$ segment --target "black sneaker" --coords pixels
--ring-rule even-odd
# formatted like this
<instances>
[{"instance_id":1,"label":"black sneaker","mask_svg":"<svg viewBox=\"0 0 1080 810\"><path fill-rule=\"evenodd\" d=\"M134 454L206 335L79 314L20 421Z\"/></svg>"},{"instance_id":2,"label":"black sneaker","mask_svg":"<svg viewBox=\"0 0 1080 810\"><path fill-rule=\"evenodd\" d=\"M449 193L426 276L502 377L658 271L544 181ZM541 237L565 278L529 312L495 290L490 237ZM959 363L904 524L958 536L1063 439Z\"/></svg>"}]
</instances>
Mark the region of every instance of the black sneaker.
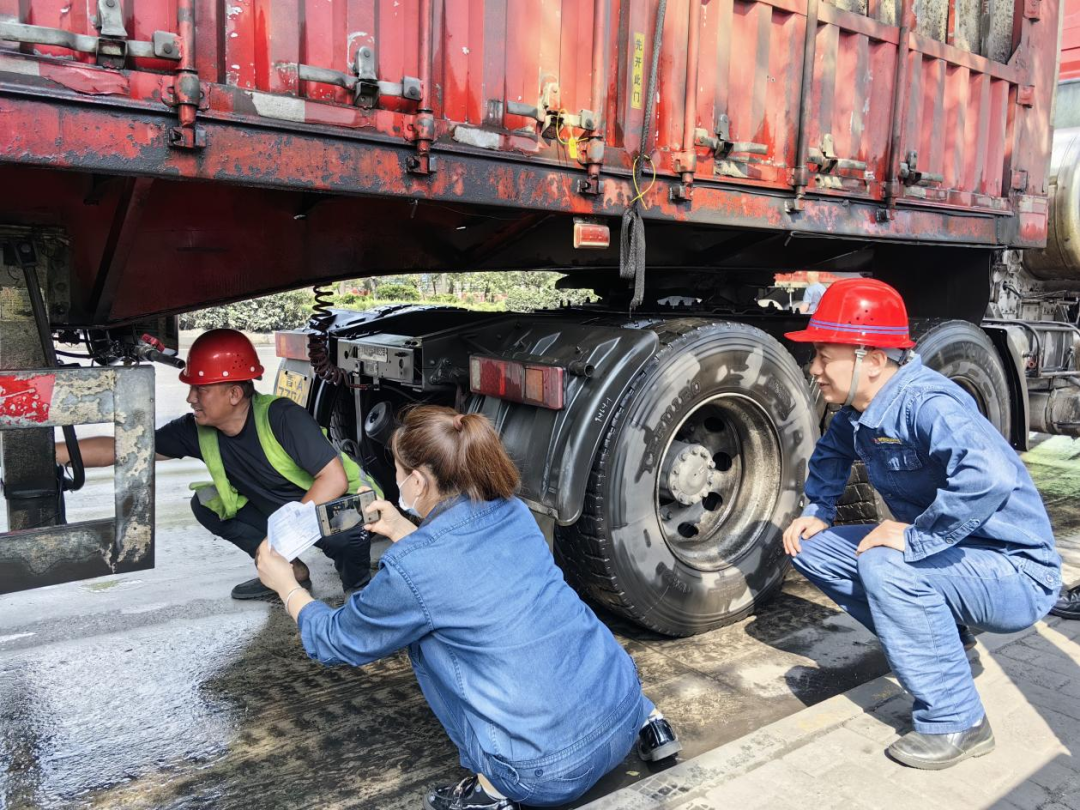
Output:
<instances>
[{"instance_id":1,"label":"black sneaker","mask_svg":"<svg viewBox=\"0 0 1080 810\"><path fill-rule=\"evenodd\" d=\"M276 592L264 585L260 579L257 577L241 583L234 587L231 592L231 598L239 600L245 600L264 599L276 596ZM311 589L311 580L309 578L297 583L302 587L310 591Z\"/></svg>"},{"instance_id":2,"label":"black sneaker","mask_svg":"<svg viewBox=\"0 0 1080 810\"><path fill-rule=\"evenodd\" d=\"M1072 591L1063 588L1058 600L1050 610L1050 614L1066 619L1080 619L1080 588Z\"/></svg>"},{"instance_id":3,"label":"black sneaker","mask_svg":"<svg viewBox=\"0 0 1080 810\"><path fill-rule=\"evenodd\" d=\"M637 750L638 755L642 760L653 762L665 759L673 756L682 750L682 745L677 739L668 721L664 718L657 718L649 721L639 732L639 740Z\"/></svg>"},{"instance_id":4,"label":"black sneaker","mask_svg":"<svg viewBox=\"0 0 1080 810\"><path fill-rule=\"evenodd\" d=\"M481 785L477 776L471 775L455 785L445 785L428 792L424 799L424 810L521 810L518 803L507 798L498 798L490 796Z\"/></svg>"},{"instance_id":5,"label":"black sneaker","mask_svg":"<svg viewBox=\"0 0 1080 810\"><path fill-rule=\"evenodd\" d=\"M351 585L346 585L342 582L344 598L344 601L349 601L354 594L364 589L371 582L371 578L370 576L362 581Z\"/></svg>"}]
</instances>

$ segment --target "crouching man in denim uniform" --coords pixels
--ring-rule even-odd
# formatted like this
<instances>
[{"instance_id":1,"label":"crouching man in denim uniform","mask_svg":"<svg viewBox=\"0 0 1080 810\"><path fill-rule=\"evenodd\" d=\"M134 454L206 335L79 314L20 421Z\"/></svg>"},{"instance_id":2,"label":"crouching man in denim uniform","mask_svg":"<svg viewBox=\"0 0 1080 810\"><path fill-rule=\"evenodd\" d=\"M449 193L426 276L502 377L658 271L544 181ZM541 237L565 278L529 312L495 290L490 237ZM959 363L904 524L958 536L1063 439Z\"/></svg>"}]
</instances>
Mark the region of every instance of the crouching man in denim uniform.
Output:
<instances>
[{"instance_id":1,"label":"crouching man in denim uniform","mask_svg":"<svg viewBox=\"0 0 1080 810\"><path fill-rule=\"evenodd\" d=\"M1016 453L979 411L968 393L912 356L906 310L898 292L881 281L848 278L830 286L806 330L787 334L792 341L814 343L816 353L810 371L828 404L842 404L810 460L804 513L785 530L784 545L795 567L841 607L877 635L898 681L914 696L913 729L887 749L889 757L911 767L937 770L992 751L995 743L967 661L958 624L1006 634L1027 628L1046 615L1058 597L1061 573L1050 522L1038 492ZM879 524L830 527L854 460L866 463L869 479L896 518Z\"/></svg>"}]
</instances>

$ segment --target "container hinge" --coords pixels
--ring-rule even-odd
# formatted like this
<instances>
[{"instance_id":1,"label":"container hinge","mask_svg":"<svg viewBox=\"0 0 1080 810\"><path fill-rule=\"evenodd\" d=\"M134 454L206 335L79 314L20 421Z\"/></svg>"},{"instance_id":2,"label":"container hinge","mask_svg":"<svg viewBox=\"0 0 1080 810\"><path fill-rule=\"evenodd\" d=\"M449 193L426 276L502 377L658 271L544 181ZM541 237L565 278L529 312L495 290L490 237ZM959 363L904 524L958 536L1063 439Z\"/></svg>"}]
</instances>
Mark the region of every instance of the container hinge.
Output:
<instances>
[{"instance_id":1,"label":"container hinge","mask_svg":"<svg viewBox=\"0 0 1080 810\"><path fill-rule=\"evenodd\" d=\"M94 54L98 65L115 69L123 68L128 58L155 58L174 61L180 60L180 49L178 36L172 32L155 31L150 42L125 39L126 32L121 23L119 37L105 35L105 31L117 31L111 21L101 27L102 37L96 37L48 27L9 22L0 20L0 41L49 46L65 48L79 53ZM99 9L107 8L112 12L113 8L106 5L110 0L99 0ZM114 0L117 15L119 15L119 0Z\"/></svg>"},{"instance_id":2,"label":"container hinge","mask_svg":"<svg viewBox=\"0 0 1080 810\"><path fill-rule=\"evenodd\" d=\"M357 50L352 72L345 72L303 64L297 64L297 75L300 80L337 86L352 91L354 105L364 108L374 108L382 96L401 98L414 101L420 101L423 94L422 82L417 78L405 76L400 83L378 80L375 69L375 55L371 47L363 46Z\"/></svg>"},{"instance_id":3,"label":"container hinge","mask_svg":"<svg viewBox=\"0 0 1080 810\"><path fill-rule=\"evenodd\" d=\"M945 178L941 174L919 171L916 166L918 157L917 150L909 150L905 161L900 162L900 179L907 186L917 185L924 186L934 183L939 184L943 182Z\"/></svg>"},{"instance_id":4,"label":"container hinge","mask_svg":"<svg viewBox=\"0 0 1080 810\"><path fill-rule=\"evenodd\" d=\"M596 114L589 110L582 109L576 114L561 110L547 110L544 121L545 129L566 126L590 131L596 129Z\"/></svg>"},{"instance_id":5,"label":"container hinge","mask_svg":"<svg viewBox=\"0 0 1080 810\"><path fill-rule=\"evenodd\" d=\"M560 101L560 88L556 81L547 81L542 88L540 97L535 105L517 101L508 101L505 108L507 113L533 119L540 125L543 137L551 138L556 136L556 128L565 127L577 128L591 131L596 129L598 122L598 114L590 110L581 109L576 114L562 109Z\"/></svg>"},{"instance_id":6,"label":"container hinge","mask_svg":"<svg viewBox=\"0 0 1080 810\"><path fill-rule=\"evenodd\" d=\"M707 148L714 153L716 158L721 159L725 158L732 154L748 154L765 155L769 152L766 144L746 141L733 141L730 137L730 120L726 114L720 114L717 118L715 129L715 137L710 135L704 128L695 128L695 144Z\"/></svg>"},{"instance_id":7,"label":"container hinge","mask_svg":"<svg viewBox=\"0 0 1080 810\"><path fill-rule=\"evenodd\" d=\"M846 170L862 172L867 171L867 163L859 160L839 157L835 154L832 134L823 134L820 146L808 148L810 161L817 164L819 174L830 174L839 170Z\"/></svg>"}]
</instances>

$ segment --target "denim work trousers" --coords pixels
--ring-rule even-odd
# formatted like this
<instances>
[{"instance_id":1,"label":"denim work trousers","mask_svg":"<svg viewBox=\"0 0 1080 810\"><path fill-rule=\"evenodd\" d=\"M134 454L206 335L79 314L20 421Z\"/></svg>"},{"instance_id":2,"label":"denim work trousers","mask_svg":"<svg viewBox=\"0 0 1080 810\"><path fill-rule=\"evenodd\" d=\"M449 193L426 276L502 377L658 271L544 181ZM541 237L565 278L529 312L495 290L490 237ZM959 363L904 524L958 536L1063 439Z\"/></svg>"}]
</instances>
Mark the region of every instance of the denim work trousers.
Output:
<instances>
[{"instance_id":1,"label":"denim work trousers","mask_svg":"<svg viewBox=\"0 0 1080 810\"><path fill-rule=\"evenodd\" d=\"M649 699L640 693L630 696L609 724L599 728L587 744L530 762L512 764L501 758L485 754L472 734L458 702L445 699L437 682L414 660L414 671L423 692L433 710L443 723L448 736L459 750L463 766L488 778L500 792L514 800L536 807L558 806L579 798L603 776L622 762L636 744L639 731L655 707Z\"/></svg>"},{"instance_id":2,"label":"denim work trousers","mask_svg":"<svg viewBox=\"0 0 1080 810\"><path fill-rule=\"evenodd\" d=\"M906 562L901 551L878 546L856 557L854 550L874 525L855 525L830 528L802 542L802 551L792 560L795 567L843 609L877 635L891 667L903 687L914 697L913 722L916 731L934 734L958 732L974 726L985 715L957 629L958 623L997 633L1010 633L1025 629L1044 617L1057 598L1057 589L1048 589L1020 571L1003 552L959 544L914 562Z\"/></svg>"},{"instance_id":3,"label":"denim work trousers","mask_svg":"<svg viewBox=\"0 0 1080 810\"><path fill-rule=\"evenodd\" d=\"M201 504L197 494L191 499L191 508L198 522L214 535L229 541L254 558L259 545L267 536L268 518L249 503L243 506L233 519L223 520L212 510ZM368 532L360 528L321 539L315 545L332 559L340 576L344 589L364 587L371 578L370 565L370 538Z\"/></svg>"}]
</instances>

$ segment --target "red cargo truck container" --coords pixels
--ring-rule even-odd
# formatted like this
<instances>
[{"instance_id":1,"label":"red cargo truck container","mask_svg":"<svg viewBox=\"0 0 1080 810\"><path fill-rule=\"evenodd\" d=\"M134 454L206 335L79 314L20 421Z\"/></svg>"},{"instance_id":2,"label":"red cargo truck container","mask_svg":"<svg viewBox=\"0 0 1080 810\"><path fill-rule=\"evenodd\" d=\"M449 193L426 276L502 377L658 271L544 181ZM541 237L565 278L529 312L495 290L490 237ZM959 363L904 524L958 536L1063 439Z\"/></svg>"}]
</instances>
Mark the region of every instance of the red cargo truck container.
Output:
<instances>
[{"instance_id":1,"label":"red cargo truck container","mask_svg":"<svg viewBox=\"0 0 1080 810\"><path fill-rule=\"evenodd\" d=\"M407 0L175 2L0 0L0 227L9 244L7 261L47 272L47 329L83 334L101 361L144 353L133 338L150 318L254 295L358 275L514 269L561 269L567 284L597 291L597 305L529 315L479 314L439 308L317 315L309 336L283 335L281 385L305 402L392 489L383 446L393 410L409 401L445 402L491 415L523 471L522 495L551 530L554 550L571 580L588 596L664 633L693 633L740 617L779 586L786 568L778 532L796 512L821 415L796 356L776 338L801 316L757 305L776 273L806 270L871 274L899 286L917 318L923 356L970 391L993 422L1021 448L1029 428L1076 433L1076 276L1063 261L1045 258L1036 278L1020 259L1046 243L1052 186L1048 177L1061 15L1058 0L836 0ZM1 588L35 581L24 565Z\"/></svg>"}]
</instances>

